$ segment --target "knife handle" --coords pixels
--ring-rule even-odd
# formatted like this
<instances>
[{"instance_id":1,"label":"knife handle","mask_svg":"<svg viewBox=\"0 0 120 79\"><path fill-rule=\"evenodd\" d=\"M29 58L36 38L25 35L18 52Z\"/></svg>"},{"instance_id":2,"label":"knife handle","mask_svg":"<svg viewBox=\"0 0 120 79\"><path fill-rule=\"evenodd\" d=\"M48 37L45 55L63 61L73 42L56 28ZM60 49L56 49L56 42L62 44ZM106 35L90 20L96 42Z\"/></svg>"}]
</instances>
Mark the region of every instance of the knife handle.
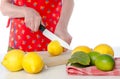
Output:
<instances>
[{"instance_id":1,"label":"knife handle","mask_svg":"<svg viewBox=\"0 0 120 79\"><path fill-rule=\"evenodd\" d=\"M39 29L42 33L46 28L41 24L40 23Z\"/></svg>"}]
</instances>

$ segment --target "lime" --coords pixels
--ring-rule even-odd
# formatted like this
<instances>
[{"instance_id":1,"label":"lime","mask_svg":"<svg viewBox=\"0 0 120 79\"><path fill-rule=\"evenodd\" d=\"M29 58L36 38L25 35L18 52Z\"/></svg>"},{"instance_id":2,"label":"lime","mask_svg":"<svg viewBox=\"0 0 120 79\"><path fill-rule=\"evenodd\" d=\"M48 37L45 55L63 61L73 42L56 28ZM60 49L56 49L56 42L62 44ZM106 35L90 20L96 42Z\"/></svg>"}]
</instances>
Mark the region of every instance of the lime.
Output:
<instances>
[{"instance_id":1,"label":"lime","mask_svg":"<svg viewBox=\"0 0 120 79\"><path fill-rule=\"evenodd\" d=\"M95 61L96 59L100 54L101 53L94 51L92 51L88 54L90 58L90 65L95 65Z\"/></svg>"},{"instance_id":2,"label":"lime","mask_svg":"<svg viewBox=\"0 0 120 79\"><path fill-rule=\"evenodd\" d=\"M115 66L115 62L112 56L111 56L107 54L102 54L96 58L95 63L96 67L100 70L105 71L109 71L113 70L114 66Z\"/></svg>"}]
</instances>

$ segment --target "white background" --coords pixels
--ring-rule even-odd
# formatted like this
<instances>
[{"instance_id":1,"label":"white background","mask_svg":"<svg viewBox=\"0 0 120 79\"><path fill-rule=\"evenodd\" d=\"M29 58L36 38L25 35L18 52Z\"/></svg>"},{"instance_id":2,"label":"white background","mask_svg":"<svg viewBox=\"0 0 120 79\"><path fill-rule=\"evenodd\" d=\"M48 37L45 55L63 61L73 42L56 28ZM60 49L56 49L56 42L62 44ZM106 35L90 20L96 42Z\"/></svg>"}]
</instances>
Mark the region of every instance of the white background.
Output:
<instances>
[{"instance_id":1,"label":"white background","mask_svg":"<svg viewBox=\"0 0 120 79\"><path fill-rule=\"evenodd\" d=\"M74 0L75 3L74 10L69 23L68 28L69 33L72 35L73 39L73 40L71 44L72 49L73 48L79 45L86 45L92 48L101 43L106 43L112 46L113 47L120 47L120 30L119 32L120 24L120 0ZM7 21L7 17L3 16L0 12L0 53L5 53L7 49L8 40L9 36L9 27L7 30L6 25Z\"/></svg>"}]
</instances>

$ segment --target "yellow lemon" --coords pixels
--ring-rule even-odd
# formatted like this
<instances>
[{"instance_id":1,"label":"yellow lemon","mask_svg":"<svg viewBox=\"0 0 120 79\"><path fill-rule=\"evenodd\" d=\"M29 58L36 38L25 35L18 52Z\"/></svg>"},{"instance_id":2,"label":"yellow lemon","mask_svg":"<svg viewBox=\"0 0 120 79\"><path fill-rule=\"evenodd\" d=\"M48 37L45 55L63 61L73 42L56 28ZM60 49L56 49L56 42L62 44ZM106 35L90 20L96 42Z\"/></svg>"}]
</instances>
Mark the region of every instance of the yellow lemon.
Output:
<instances>
[{"instance_id":1,"label":"yellow lemon","mask_svg":"<svg viewBox=\"0 0 120 79\"><path fill-rule=\"evenodd\" d=\"M49 53L53 56L56 56L62 54L63 50L63 48L57 40L53 40L55 41L51 41L48 45L47 47L48 53Z\"/></svg>"},{"instance_id":2,"label":"yellow lemon","mask_svg":"<svg viewBox=\"0 0 120 79\"><path fill-rule=\"evenodd\" d=\"M22 64L24 70L29 73L33 74L38 73L43 69L44 65L44 63L41 57L38 53L34 52L30 52L26 54L23 59Z\"/></svg>"},{"instance_id":3,"label":"yellow lemon","mask_svg":"<svg viewBox=\"0 0 120 79\"><path fill-rule=\"evenodd\" d=\"M4 66L10 71L18 71L22 69L23 68L22 65L22 60L24 56L25 53L21 50L17 49L14 49L12 50L7 53L6 54L4 57L3 61L2 62L3 66Z\"/></svg>"},{"instance_id":4,"label":"yellow lemon","mask_svg":"<svg viewBox=\"0 0 120 79\"><path fill-rule=\"evenodd\" d=\"M97 45L94 49L94 51L98 52L102 54L108 54L112 56L114 56L114 52L111 46L107 44L101 44Z\"/></svg>"},{"instance_id":5,"label":"yellow lemon","mask_svg":"<svg viewBox=\"0 0 120 79\"><path fill-rule=\"evenodd\" d=\"M87 46L78 46L72 50L72 54L76 52L77 51L82 51L86 53L89 53L91 50L92 49Z\"/></svg>"}]
</instances>

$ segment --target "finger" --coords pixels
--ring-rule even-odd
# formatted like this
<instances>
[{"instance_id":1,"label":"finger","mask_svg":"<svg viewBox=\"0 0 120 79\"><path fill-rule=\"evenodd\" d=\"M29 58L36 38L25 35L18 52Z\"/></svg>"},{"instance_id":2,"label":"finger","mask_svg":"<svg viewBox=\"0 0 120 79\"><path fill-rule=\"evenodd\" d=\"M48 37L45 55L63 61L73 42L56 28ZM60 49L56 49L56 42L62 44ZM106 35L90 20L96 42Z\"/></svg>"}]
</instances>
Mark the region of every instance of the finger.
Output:
<instances>
[{"instance_id":1,"label":"finger","mask_svg":"<svg viewBox=\"0 0 120 79\"><path fill-rule=\"evenodd\" d=\"M70 45L72 41L72 36L70 39L69 37L68 44Z\"/></svg>"},{"instance_id":2,"label":"finger","mask_svg":"<svg viewBox=\"0 0 120 79\"><path fill-rule=\"evenodd\" d=\"M25 19L26 28L27 27L32 30L33 30L32 26L33 26L30 19Z\"/></svg>"},{"instance_id":3,"label":"finger","mask_svg":"<svg viewBox=\"0 0 120 79\"><path fill-rule=\"evenodd\" d=\"M35 26L34 31L38 31L40 24L40 20L36 19L35 22Z\"/></svg>"},{"instance_id":4,"label":"finger","mask_svg":"<svg viewBox=\"0 0 120 79\"><path fill-rule=\"evenodd\" d=\"M30 21L26 21L26 28L27 26L30 30L31 29L31 25Z\"/></svg>"},{"instance_id":5,"label":"finger","mask_svg":"<svg viewBox=\"0 0 120 79\"><path fill-rule=\"evenodd\" d=\"M72 36L68 34L68 39L66 39L66 42L70 45L72 41Z\"/></svg>"},{"instance_id":6,"label":"finger","mask_svg":"<svg viewBox=\"0 0 120 79\"><path fill-rule=\"evenodd\" d=\"M41 23L44 27L45 25L42 20Z\"/></svg>"},{"instance_id":7,"label":"finger","mask_svg":"<svg viewBox=\"0 0 120 79\"><path fill-rule=\"evenodd\" d=\"M32 31L34 31L35 25L32 19L31 22L29 23L31 23L30 27Z\"/></svg>"},{"instance_id":8,"label":"finger","mask_svg":"<svg viewBox=\"0 0 120 79\"><path fill-rule=\"evenodd\" d=\"M64 52L65 52L69 49L64 48L63 51Z\"/></svg>"}]
</instances>

